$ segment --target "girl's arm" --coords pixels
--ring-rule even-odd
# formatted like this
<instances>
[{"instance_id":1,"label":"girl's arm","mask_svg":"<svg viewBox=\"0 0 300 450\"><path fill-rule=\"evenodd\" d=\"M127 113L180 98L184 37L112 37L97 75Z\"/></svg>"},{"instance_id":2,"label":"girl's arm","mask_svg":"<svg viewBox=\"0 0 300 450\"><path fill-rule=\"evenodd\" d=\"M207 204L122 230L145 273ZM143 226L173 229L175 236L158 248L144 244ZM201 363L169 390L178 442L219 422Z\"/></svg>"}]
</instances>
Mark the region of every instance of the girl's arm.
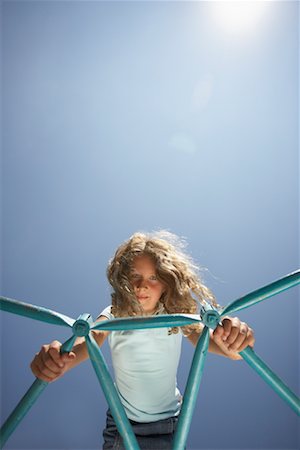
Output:
<instances>
[{"instance_id":1,"label":"girl's arm","mask_svg":"<svg viewBox=\"0 0 300 450\"><path fill-rule=\"evenodd\" d=\"M76 339L72 352L61 354L60 351L62 344L58 341L54 341L50 344L43 345L32 361L30 366L33 373L36 377L44 381L49 382L55 381L63 375L69 370L73 368L88 358L88 353L84 337L80 337ZM92 331L92 334L100 348L101 347L109 333L108 331L96 331ZM96 321L108 320L105 316L100 316Z\"/></svg>"},{"instance_id":2,"label":"girl's arm","mask_svg":"<svg viewBox=\"0 0 300 450\"><path fill-rule=\"evenodd\" d=\"M222 325L218 325L216 329L210 333L209 351L229 358L235 360L242 359L239 353L248 346L253 347L255 340L253 331L245 322L241 322L237 317L232 318L230 317L225 317L222 321ZM191 343L195 346L197 343L203 329L203 325L200 332L196 331L192 332L188 337Z\"/></svg>"}]
</instances>

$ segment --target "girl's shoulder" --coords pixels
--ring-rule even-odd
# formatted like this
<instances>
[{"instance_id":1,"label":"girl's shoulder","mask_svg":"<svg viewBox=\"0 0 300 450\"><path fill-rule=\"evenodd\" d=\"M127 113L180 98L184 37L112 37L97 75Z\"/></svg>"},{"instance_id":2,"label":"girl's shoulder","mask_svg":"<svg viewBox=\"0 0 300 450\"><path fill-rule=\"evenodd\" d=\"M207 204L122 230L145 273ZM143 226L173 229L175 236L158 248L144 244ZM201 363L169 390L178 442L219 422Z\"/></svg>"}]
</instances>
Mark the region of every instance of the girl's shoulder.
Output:
<instances>
[{"instance_id":1,"label":"girl's shoulder","mask_svg":"<svg viewBox=\"0 0 300 450\"><path fill-rule=\"evenodd\" d=\"M98 317L103 316L107 318L108 319L113 319L114 317L111 312L112 305L107 306L101 313L100 313Z\"/></svg>"}]
</instances>

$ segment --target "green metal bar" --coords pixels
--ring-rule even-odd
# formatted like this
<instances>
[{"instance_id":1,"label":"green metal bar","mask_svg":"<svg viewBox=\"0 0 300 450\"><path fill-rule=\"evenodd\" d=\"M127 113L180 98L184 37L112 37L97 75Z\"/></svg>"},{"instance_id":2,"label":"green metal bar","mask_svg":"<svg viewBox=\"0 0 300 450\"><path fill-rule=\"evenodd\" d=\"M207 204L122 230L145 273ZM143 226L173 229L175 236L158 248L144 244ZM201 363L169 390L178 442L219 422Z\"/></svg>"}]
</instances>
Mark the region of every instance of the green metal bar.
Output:
<instances>
[{"instance_id":1,"label":"green metal bar","mask_svg":"<svg viewBox=\"0 0 300 450\"><path fill-rule=\"evenodd\" d=\"M300 283L300 269L288 275L250 293L234 301L224 308L221 313L221 317L251 306L270 297L275 295L296 285Z\"/></svg>"},{"instance_id":2,"label":"green metal bar","mask_svg":"<svg viewBox=\"0 0 300 450\"><path fill-rule=\"evenodd\" d=\"M66 316L48 309L6 298L0 296L0 309L9 312L29 317L33 319L64 326L73 326L74 335L63 344L61 352L70 352L77 336L86 336L86 341L91 361L124 442L126 450L139 450L139 447L101 352L91 333L88 334L89 329L106 330L115 330L168 327L183 326L204 321L208 326L205 326L196 348L185 392L178 424L174 440L174 450L180 450L184 448L190 426L203 371L204 363L209 343L209 326L214 329L220 317L218 312L204 311L205 317L201 315L177 314L148 317L123 318L94 323L90 328L91 319L88 314L84 314L76 321ZM250 306L266 299L300 283L300 269L270 284L234 301L223 309L221 317ZM264 362L249 347L240 353L244 359L278 394L300 416L300 400ZM36 379L4 424L0 431L1 449L6 441L48 384L42 380Z\"/></svg>"},{"instance_id":3,"label":"green metal bar","mask_svg":"<svg viewBox=\"0 0 300 450\"><path fill-rule=\"evenodd\" d=\"M42 393L49 383L37 378L36 378L32 385L27 391L10 415L4 423L0 430L0 448L2 449L8 439L39 397ZM65 353L70 352L73 346L76 336L73 336L63 344L61 348L61 353Z\"/></svg>"},{"instance_id":4,"label":"green metal bar","mask_svg":"<svg viewBox=\"0 0 300 450\"><path fill-rule=\"evenodd\" d=\"M76 335L72 335L64 344L63 343L60 352L61 354L66 353L67 353L71 352L75 342L77 338L77 336Z\"/></svg>"},{"instance_id":5,"label":"green metal bar","mask_svg":"<svg viewBox=\"0 0 300 450\"><path fill-rule=\"evenodd\" d=\"M300 400L289 388L266 364L253 350L250 346L245 349L239 353L243 358L273 390L300 416Z\"/></svg>"},{"instance_id":6,"label":"green metal bar","mask_svg":"<svg viewBox=\"0 0 300 450\"><path fill-rule=\"evenodd\" d=\"M183 402L174 439L173 450L184 450L190 427L200 385L203 372L204 364L208 348L210 337L210 333L209 328L205 326L199 339L196 347L184 395Z\"/></svg>"},{"instance_id":7,"label":"green metal bar","mask_svg":"<svg viewBox=\"0 0 300 450\"><path fill-rule=\"evenodd\" d=\"M113 319L105 321L97 322L90 329L97 330L126 330L152 328L156 328L184 326L198 323L202 321L200 315L184 314L169 314L167 315L160 315L148 317L146 316L142 316L127 318L121 318Z\"/></svg>"},{"instance_id":8,"label":"green metal bar","mask_svg":"<svg viewBox=\"0 0 300 450\"><path fill-rule=\"evenodd\" d=\"M139 446L120 399L101 351L91 333L85 337L90 358L100 384L102 388L107 401L116 424L124 443L126 450L139 450Z\"/></svg>"},{"instance_id":9,"label":"green metal bar","mask_svg":"<svg viewBox=\"0 0 300 450\"><path fill-rule=\"evenodd\" d=\"M37 320L58 325L72 327L74 320L67 316L43 307L38 306L22 302L12 299L4 297L0 297L0 310L28 317Z\"/></svg>"},{"instance_id":10,"label":"green metal bar","mask_svg":"<svg viewBox=\"0 0 300 450\"><path fill-rule=\"evenodd\" d=\"M33 405L43 391L47 387L48 383L43 381L39 379L36 379L5 422L1 428L0 433L0 448L2 449L5 444L7 440L14 431L29 410Z\"/></svg>"}]
</instances>

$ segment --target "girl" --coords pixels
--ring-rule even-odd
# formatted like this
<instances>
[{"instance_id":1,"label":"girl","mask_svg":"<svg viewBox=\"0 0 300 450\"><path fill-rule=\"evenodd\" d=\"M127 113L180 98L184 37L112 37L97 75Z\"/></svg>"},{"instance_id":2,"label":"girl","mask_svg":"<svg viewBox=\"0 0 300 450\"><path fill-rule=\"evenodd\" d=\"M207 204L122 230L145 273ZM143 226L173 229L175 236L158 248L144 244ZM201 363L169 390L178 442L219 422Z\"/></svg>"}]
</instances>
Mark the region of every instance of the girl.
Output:
<instances>
[{"instance_id":1,"label":"girl","mask_svg":"<svg viewBox=\"0 0 300 450\"><path fill-rule=\"evenodd\" d=\"M166 328L122 331L92 331L97 342L100 347L108 336L111 351L117 390L141 449L171 449L173 437L181 405L182 398L176 383L176 375L180 355L182 334L195 346L203 328L200 324L167 330ZM212 292L201 282L197 268L191 259L183 250L184 246L178 237L168 232L136 233L118 248L113 259L109 263L107 271L108 279L112 287L112 304L103 310L97 320L101 321L118 317L181 313L197 314L201 303L208 301L215 306L218 306ZM47 382L52 382L83 361L89 356L83 338L78 338L72 352L60 355L61 342L56 341L42 347L31 363L31 368L35 376ZM253 332L249 326L238 319L228 317L211 333L209 350L235 360L240 359L239 353L249 345L254 346ZM123 443L109 410L107 416L106 427L103 433L104 439L103 449L124 449Z\"/></svg>"}]
</instances>

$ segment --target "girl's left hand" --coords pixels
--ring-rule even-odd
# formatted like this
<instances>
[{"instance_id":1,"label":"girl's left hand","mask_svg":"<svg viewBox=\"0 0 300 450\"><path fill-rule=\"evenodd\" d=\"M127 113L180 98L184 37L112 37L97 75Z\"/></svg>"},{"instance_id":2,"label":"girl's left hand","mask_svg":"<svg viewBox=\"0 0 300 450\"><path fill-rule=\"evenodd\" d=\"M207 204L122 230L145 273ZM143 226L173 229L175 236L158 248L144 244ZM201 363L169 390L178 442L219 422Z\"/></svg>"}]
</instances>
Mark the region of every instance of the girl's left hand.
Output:
<instances>
[{"instance_id":1,"label":"girl's left hand","mask_svg":"<svg viewBox=\"0 0 300 450\"><path fill-rule=\"evenodd\" d=\"M253 347L255 342L254 334L252 329L244 322L241 322L239 318L235 317L225 317L222 321L222 325L218 325L216 329L213 332L211 337L214 342L224 354L232 359L242 359L239 353L243 350L248 346Z\"/></svg>"}]
</instances>

